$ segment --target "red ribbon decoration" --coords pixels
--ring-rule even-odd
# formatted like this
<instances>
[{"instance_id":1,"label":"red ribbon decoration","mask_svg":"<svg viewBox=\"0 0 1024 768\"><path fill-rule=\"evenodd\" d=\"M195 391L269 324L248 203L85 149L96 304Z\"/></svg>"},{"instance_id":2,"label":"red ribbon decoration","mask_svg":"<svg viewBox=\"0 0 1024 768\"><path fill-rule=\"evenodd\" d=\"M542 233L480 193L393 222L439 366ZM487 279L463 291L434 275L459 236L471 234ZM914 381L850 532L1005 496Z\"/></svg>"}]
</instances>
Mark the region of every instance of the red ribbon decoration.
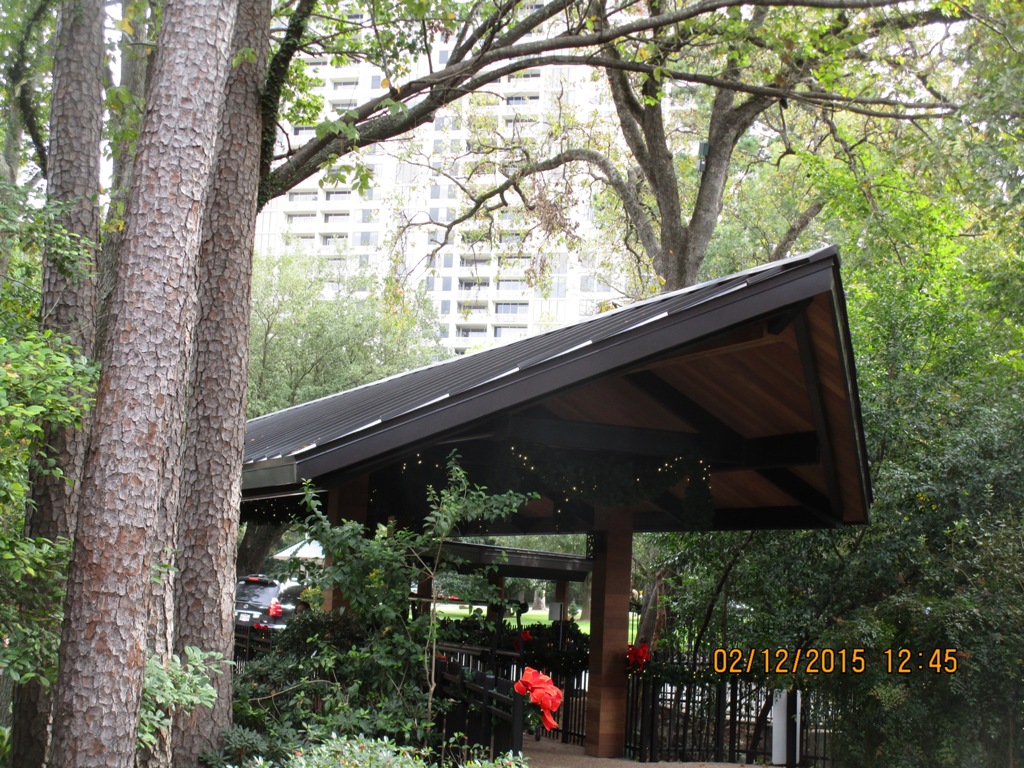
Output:
<instances>
[{"instance_id":1,"label":"red ribbon decoration","mask_svg":"<svg viewBox=\"0 0 1024 768\"><path fill-rule=\"evenodd\" d=\"M514 650L518 653L522 653L526 642L534 639L529 630L523 630L519 637L514 638L513 645Z\"/></svg>"},{"instance_id":2,"label":"red ribbon decoration","mask_svg":"<svg viewBox=\"0 0 1024 768\"><path fill-rule=\"evenodd\" d=\"M528 666L519 681L515 683L514 690L521 695L529 694L531 702L538 705L542 712L542 722L546 729L558 728L558 724L553 717L553 712L559 708L563 699L562 691L552 683L551 678Z\"/></svg>"},{"instance_id":3,"label":"red ribbon decoration","mask_svg":"<svg viewBox=\"0 0 1024 768\"><path fill-rule=\"evenodd\" d=\"M636 667L638 672L642 672L644 666L651 658L651 654L647 643L643 643L638 646L629 645L627 652L627 671Z\"/></svg>"}]
</instances>

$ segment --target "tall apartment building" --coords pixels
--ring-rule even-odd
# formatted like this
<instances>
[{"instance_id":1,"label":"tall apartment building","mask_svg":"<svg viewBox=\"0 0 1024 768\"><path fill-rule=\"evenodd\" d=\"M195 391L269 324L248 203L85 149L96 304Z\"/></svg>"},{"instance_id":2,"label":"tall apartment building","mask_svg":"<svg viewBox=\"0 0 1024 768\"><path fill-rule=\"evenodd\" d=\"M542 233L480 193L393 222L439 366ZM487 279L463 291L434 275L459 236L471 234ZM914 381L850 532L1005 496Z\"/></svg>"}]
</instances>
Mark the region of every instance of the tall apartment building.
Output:
<instances>
[{"instance_id":1,"label":"tall apartment building","mask_svg":"<svg viewBox=\"0 0 1024 768\"><path fill-rule=\"evenodd\" d=\"M593 109L594 88L577 88L589 74L576 69L525 70L494 84L488 91L438 112L433 123L400 141L366 149L359 159L373 170L370 187L360 192L353 184L328 182L322 172L269 204L258 219L256 248L265 252L296 247L314 252L344 269L398 270L414 285L424 284L439 312L444 343L459 353L560 326L596 312L601 304L619 295L594 275L560 238L538 235L515 207L496 212L490 221L468 221L445 231L466 209L467 200L456 177L480 158L469 150L471 141L480 145L501 136L522 135L538 131L555 108ZM334 117L381 93L381 72L368 64L334 66L325 59L306 62L311 72L323 80L324 118ZM585 200L573 212L573 228L584 234L593 230ZM294 147L316 133L314 126L290 126L288 139ZM446 61L447 51L436 51L439 65Z\"/></svg>"}]
</instances>

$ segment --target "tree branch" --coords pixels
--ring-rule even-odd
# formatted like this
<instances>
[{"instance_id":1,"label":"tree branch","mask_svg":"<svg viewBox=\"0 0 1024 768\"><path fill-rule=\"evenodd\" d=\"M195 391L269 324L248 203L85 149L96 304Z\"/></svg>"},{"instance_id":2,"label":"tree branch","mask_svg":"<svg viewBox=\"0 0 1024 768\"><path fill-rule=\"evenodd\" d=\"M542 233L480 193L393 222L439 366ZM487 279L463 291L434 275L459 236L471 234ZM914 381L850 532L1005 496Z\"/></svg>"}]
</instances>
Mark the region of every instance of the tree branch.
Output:
<instances>
[{"instance_id":1,"label":"tree branch","mask_svg":"<svg viewBox=\"0 0 1024 768\"><path fill-rule=\"evenodd\" d=\"M269 63L260 105L262 130L260 166L260 174L261 180L269 176L277 135L278 118L283 90L292 60L299 49L317 0L298 0L279 48Z\"/></svg>"},{"instance_id":2,"label":"tree branch","mask_svg":"<svg viewBox=\"0 0 1024 768\"><path fill-rule=\"evenodd\" d=\"M795 241L803 232L824 207L824 201L818 200L813 203L793 221L788 229L774 249L770 258L771 261L777 261L786 257Z\"/></svg>"},{"instance_id":3,"label":"tree branch","mask_svg":"<svg viewBox=\"0 0 1024 768\"><path fill-rule=\"evenodd\" d=\"M55 4L57 0L41 0L23 24L13 58L5 68L8 87L22 123L30 137L39 167L43 176L47 177L47 168L48 162L46 140L38 119L38 112L33 98L34 92L28 77L29 63L32 56L31 45L45 17Z\"/></svg>"}]
</instances>

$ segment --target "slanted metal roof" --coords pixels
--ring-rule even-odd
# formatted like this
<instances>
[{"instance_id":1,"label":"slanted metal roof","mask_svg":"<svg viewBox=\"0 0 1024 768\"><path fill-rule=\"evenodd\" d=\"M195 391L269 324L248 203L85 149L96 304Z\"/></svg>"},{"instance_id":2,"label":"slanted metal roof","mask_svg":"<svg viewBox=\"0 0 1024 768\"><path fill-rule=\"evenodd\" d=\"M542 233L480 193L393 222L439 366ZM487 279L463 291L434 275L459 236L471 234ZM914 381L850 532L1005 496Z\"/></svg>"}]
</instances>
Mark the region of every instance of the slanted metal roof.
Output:
<instances>
[{"instance_id":1,"label":"slanted metal roof","mask_svg":"<svg viewBox=\"0 0 1024 768\"><path fill-rule=\"evenodd\" d=\"M865 522L870 494L855 378L836 250L830 247L651 299L504 346L456 358L252 420L247 424L243 481L243 514L267 510L308 477L325 487L397 466L418 452L446 450L454 444L471 460L519 438L567 449L629 451L636 454L674 456L684 449L706 453L711 470L717 527L790 527ZM652 530L671 528L679 513L667 498L652 504L646 527Z\"/></svg>"}]
</instances>

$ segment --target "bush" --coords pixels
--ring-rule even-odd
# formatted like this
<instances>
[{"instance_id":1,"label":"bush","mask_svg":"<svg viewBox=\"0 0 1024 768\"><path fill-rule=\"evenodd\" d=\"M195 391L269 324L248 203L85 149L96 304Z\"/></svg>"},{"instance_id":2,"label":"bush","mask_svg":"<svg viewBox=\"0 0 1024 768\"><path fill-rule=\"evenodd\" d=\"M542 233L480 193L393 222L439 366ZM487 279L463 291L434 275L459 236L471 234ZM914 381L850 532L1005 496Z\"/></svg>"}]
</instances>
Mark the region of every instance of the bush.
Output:
<instances>
[{"instance_id":1,"label":"bush","mask_svg":"<svg viewBox=\"0 0 1024 768\"><path fill-rule=\"evenodd\" d=\"M323 743L303 749L296 749L286 756L276 761L257 757L238 764L239 768L331 768L427 768L443 761L443 757L433 752L398 745L386 739L372 739L360 736L333 737ZM526 764L522 758L505 755L492 761L472 756L459 764L464 768L525 768Z\"/></svg>"},{"instance_id":2,"label":"bush","mask_svg":"<svg viewBox=\"0 0 1024 768\"><path fill-rule=\"evenodd\" d=\"M426 687L421 684L423 650L401 632L382 632L351 617L348 613L310 611L296 616L266 655L247 663L236 675L234 713L237 726L268 736L269 743L283 746L262 754L279 758L281 752L323 741L333 734L359 734L422 743L427 739L429 724ZM229 758L243 756L225 749ZM252 744L244 742L242 755Z\"/></svg>"},{"instance_id":3,"label":"bush","mask_svg":"<svg viewBox=\"0 0 1024 768\"><path fill-rule=\"evenodd\" d=\"M453 455L449 457L448 488L428 491L429 513L420 532L381 525L371 531L352 520L335 526L321 513L313 488L306 488L306 502L312 514L307 522L307 536L320 542L329 562L311 577L314 587L324 590L335 589L346 600L344 610L327 613L310 611L297 615L276 639L270 653L245 665L235 678L235 730L228 735L224 755L204 758L212 765L228 765L233 760L288 760L288 766L329 764L303 761L315 754L337 766L338 754L351 746L337 736L358 738L359 760L340 765L417 765L422 753L412 749L396 751L392 741L425 749L438 746L433 727L439 704L433 698L432 674L437 622L433 611L410 615L410 585L426 570L436 576L443 543L462 522L495 519L514 511L528 497L514 492L493 496L470 484ZM389 754L388 761L366 763L363 758L375 750ZM257 749L262 758L251 757Z\"/></svg>"}]
</instances>

